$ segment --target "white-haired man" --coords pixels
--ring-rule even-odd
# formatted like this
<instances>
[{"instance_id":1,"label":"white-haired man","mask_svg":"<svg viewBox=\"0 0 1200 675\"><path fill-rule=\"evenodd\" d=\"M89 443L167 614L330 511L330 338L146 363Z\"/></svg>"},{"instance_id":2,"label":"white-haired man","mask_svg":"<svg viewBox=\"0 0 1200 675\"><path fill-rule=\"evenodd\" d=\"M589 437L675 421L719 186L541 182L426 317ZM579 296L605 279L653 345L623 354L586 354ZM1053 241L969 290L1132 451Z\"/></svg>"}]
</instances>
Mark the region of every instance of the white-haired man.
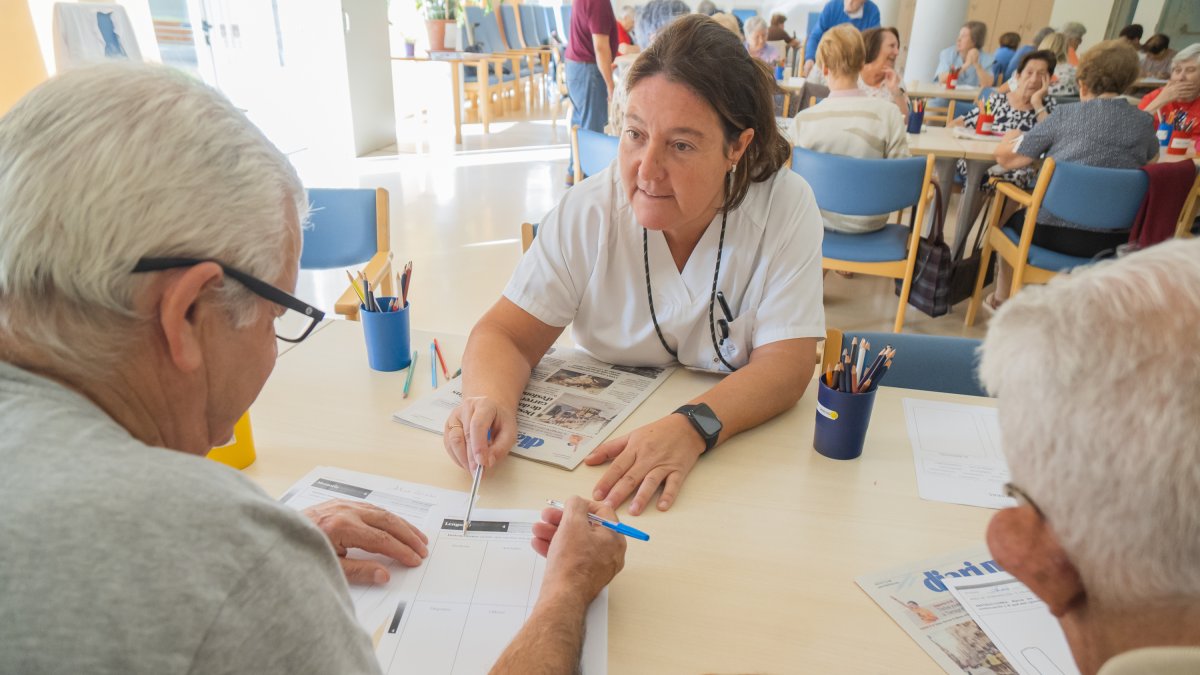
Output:
<instances>
[{"instance_id":1,"label":"white-haired man","mask_svg":"<svg viewBox=\"0 0 1200 675\"><path fill-rule=\"evenodd\" d=\"M0 121L0 454L0 590L0 673L84 672L88 673L379 672L370 640L356 623L345 580L385 580L383 566L344 558L346 548L364 548L415 566L426 553L426 537L401 519L379 509L338 502L316 506L304 516L280 505L239 474L202 456L231 436L233 424L256 397L276 359L276 336L299 341L321 314L293 296L307 205L304 190L286 159L223 96L179 72L145 65L110 64L71 71L34 89ZM498 672L531 672L531 663L568 671L578 660L585 607L624 563L622 537L588 526L586 502L576 497L562 514L535 526L534 548L548 557L542 593L529 621L497 665Z\"/></svg>"},{"instance_id":2,"label":"white-haired man","mask_svg":"<svg viewBox=\"0 0 1200 675\"><path fill-rule=\"evenodd\" d=\"M1019 506L997 512L988 528L988 542L996 561L1043 599L1060 622L1082 673L1109 675L1200 673L1200 451L1200 353L1194 346L1200 331L1200 240L1164 243L1123 259L1058 278L1044 288L1028 289L1003 306L990 324L980 368L984 383L998 398L1001 431L1013 481L1008 488Z\"/></svg>"}]
</instances>

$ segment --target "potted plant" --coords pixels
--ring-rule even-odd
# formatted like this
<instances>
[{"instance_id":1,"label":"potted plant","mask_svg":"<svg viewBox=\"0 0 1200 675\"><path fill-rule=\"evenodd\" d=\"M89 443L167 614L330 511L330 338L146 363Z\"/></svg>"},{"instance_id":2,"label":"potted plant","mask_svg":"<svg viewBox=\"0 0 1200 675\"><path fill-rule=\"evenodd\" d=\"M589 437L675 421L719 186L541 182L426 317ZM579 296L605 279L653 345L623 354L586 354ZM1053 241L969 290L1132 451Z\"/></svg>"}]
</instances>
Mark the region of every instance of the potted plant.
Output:
<instances>
[{"instance_id":1,"label":"potted plant","mask_svg":"<svg viewBox=\"0 0 1200 675\"><path fill-rule=\"evenodd\" d=\"M429 50L434 51L444 51L448 50L445 39L447 31L456 23L460 13L460 7L459 0L416 0L417 10L423 12L429 40Z\"/></svg>"}]
</instances>

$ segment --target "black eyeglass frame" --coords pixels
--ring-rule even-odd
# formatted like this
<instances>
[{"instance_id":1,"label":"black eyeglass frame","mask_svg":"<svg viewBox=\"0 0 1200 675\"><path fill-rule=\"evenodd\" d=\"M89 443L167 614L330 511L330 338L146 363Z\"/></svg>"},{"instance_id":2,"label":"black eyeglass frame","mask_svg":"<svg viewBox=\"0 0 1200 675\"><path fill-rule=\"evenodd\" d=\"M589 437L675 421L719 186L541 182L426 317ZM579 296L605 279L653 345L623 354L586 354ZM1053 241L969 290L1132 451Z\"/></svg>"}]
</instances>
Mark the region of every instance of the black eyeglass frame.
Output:
<instances>
[{"instance_id":1,"label":"black eyeglass frame","mask_svg":"<svg viewBox=\"0 0 1200 675\"><path fill-rule=\"evenodd\" d=\"M1037 504L1029 496L1024 490L1009 481L1003 487L1005 495L1019 501L1023 501L1033 508L1039 517L1045 520L1045 515Z\"/></svg>"},{"instance_id":2,"label":"black eyeglass frame","mask_svg":"<svg viewBox=\"0 0 1200 675\"><path fill-rule=\"evenodd\" d=\"M194 266L206 262L211 262L219 265L225 274L240 283L254 294L275 304L299 312L312 319L307 329L297 338L288 338L276 334L277 339L292 343L298 343L306 339L325 316L324 312L275 286L217 260L179 257L146 257L139 259L132 272L137 273L155 272Z\"/></svg>"}]
</instances>

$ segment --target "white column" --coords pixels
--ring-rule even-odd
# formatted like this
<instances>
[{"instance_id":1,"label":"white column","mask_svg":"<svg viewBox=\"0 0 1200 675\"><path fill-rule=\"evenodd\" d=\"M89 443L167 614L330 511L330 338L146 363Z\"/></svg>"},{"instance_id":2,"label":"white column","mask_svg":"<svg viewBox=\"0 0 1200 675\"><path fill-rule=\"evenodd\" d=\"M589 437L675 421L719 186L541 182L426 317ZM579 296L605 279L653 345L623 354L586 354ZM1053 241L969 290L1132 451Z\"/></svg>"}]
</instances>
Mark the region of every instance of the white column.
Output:
<instances>
[{"instance_id":1,"label":"white column","mask_svg":"<svg viewBox=\"0 0 1200 675\"><path fill-rule=\"evenodd\" d=\"M961 27L965 23L968 11L968 0L918 0L915 7L913 23L904 72L905 81L919 80L923 82L931 81L938 63L938 55L941 50L953 44Z\"/></svg>"}]
</instances>

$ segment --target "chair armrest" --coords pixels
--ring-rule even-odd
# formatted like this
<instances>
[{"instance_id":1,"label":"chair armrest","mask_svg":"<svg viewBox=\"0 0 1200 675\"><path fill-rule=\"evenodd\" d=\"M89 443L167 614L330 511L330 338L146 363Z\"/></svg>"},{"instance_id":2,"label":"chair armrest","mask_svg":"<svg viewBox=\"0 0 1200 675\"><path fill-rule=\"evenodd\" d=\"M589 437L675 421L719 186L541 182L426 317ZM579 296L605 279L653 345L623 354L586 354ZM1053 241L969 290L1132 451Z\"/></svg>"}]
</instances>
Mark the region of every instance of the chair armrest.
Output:
<instances>
[{"instance_id":1,"label":"chair armrest","mask_svg":"<svg viewBox=\"0 0 1200 675\"><path fill-rule=\"evenodd\" d=\"M391 281L392 261L392 252L379 251L368 262L365 268L364 273L372 287L383 291L383 295L390 295L394 285ZM354 320L358 319L360 300L354 288L348 286L345 291L335 304L335 313Z\"/></svg>"},{"instance_id":2,"label":"chair armrest","mask_svg":"<svg viewBox=\"0 0 1200 675\"><path fill-rule=\"evenodd\" d=\"M998 193L1024 206L1028 207L1032 205L1033 201L1033 197L1030 193L1023 190L1010 183L993 179L993 184Z\"/></svg>"}]
</instances>

